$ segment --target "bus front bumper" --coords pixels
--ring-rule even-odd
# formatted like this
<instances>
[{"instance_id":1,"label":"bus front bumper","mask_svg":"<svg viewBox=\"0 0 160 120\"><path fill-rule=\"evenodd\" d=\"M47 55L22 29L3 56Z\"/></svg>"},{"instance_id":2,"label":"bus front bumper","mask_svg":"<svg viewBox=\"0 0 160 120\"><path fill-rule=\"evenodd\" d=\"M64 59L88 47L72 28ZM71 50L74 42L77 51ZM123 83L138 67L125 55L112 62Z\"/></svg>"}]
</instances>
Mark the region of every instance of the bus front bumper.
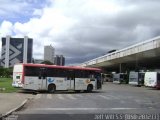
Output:
<instances>
[{"instance_id":1,"label":"bus front bumper","mask_svg":"<svg viewBox=\"0 0 160 120\"><path fill-rule=\"evenodd\" d=\"M14 87L21 88L24 86L21 84L16 83L18 84L16 84L12 83L13 88Z\"/></svg>"}]
</instances>

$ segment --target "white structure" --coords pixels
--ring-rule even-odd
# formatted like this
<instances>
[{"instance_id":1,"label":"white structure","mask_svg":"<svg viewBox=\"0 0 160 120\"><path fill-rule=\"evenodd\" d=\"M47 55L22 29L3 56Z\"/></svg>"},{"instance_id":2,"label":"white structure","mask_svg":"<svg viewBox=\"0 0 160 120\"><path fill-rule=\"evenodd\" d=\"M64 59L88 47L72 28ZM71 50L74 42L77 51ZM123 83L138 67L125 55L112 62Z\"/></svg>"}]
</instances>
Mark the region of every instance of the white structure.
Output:
<instances>
[{"instance_id":1,"label":"white structure","mask_svg":"<svg viewBox=\"0 0 160 120\"><path fill-rule=\"evenodd\" d=\"M31 63L32 61L32 51L33 41L30 37L29 39L26 35L24 38L13 38L10 36L6 36L6 38L3 37L2 40L2 46L1 61L1 65L6 68L11 67L15 66L14 65L14 64L19 63Z\"/></svg>"},{"instance_id":2,"label":"white structure","mask_svg":"<svg viewBox=\"0 0 160 120\"><path fill-rule=\"evenodd\" d=\"M44 49L44 59L45 61L49 61L53 63L54 63L54 57L55 51L54 47L50 45L51 46L45 46Z\"/></svg>"},{"instance_id":3,"label":"white structure","mask_svg":"<svg viewBox=\"0 0 160 120\"><path fill-rule=\"evenodd\" d=\"M160 81L160 73L158 72L146 72L145 75L144 85L149 87L153 87L160 88L160 84L159 79Z\"/></svg>"},{"instance_id":4,"label":"white structure","mask_svg":"<svg viewBox=\"0 0 160 120\"><path fill-rule=\"evenodd\" d=\"M126 62L132 61L138 58L139 60L147 58L158 57L160 54L160 36L153 38L142 42L125 48L105 55L85 62L79 65L79 66L83 66L83 67L87 66L94 67L102 67L106 66L106 67L121 63Z\"/></svg>"},{"instance_id":5,"label":"white structure","mask_svg":"<svg viewBox=\"0 0 160 120\"><path fill-rule=\"evenodd\" d=\"M142 86L144 83L144 78L145 72L137 72L131 71L129 75L129 84L133 85Z\"/></svg>"}]
</instances>

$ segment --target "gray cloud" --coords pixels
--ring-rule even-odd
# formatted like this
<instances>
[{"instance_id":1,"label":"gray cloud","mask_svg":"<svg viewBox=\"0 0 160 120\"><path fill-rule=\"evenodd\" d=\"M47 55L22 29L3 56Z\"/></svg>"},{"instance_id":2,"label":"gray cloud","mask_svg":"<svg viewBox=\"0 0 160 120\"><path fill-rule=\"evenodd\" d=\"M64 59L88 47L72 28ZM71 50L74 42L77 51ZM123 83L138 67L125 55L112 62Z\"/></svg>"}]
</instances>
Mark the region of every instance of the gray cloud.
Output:
<instances>
[{"instance_id":1,"label":"gray cloud","mask_svg":"<svg viewBox=\"0 0 160 120\"><path fill-rule=\"evenodd\" d=\"M124 8L124 9L117 14L112 16L100 16L97 18L93 16L83 19L79 18L83 21L73 28L72 28L70 32L73 32L70 37L75 40L71 45L70 40L66 41L64 53L70 53L69 56L74 56L76 57L69 60L72 61L72 59L77 62L81 62L84 60L89 60L93 58L101 55L112 49L119 49L136 43L156 36L160 35L160 30L159 26L160 22L160 15L159 17L158 12L160 9L160 2L155 0L151 1L145 1L130 1L126 3L125 4L127 6L131 5L135 7L129 10ZM69 45L70 44L70 47L68 47ZM124 0L123 3L124 4Z\"/></svg>"},{"instance_id":2,"label":"gray cloud","mask_svg":"<svg viewBox=\"0 0 160 120\"><path fill-rule=\"evenodd\" d=\"M147 39L160 35L160 18L159 14L160 8L160 0L110 0L112 1L104 0L76 0L72 1L68 0L61 1L55 0L54 2L50 1L50 5L45 8L41 9L43 14L38 18L34 18L38 21L29 21L25 24L21 25L22 29L17 28L17 32L18 31L22 33L24 28L28 28L27 23L31 26L35 24L41 28L32 31L28 31L30 30L24 32L33 37L35 45L35 52L34 56L35 58L41 55L43 59L43 44L53 44L56 50L56 54L63 54L66 58L66 63L71 64L80 63L94 58L105 54L109 51L115 49L120 49L136 43L141 42ZM46 16L46 11L51 9L51 11L46 23L44 23L44 16ZM63 18L56 21L53 21L59 17ZM51 21L47 21L50 19L51 17ZM38 32L34 32L37 30ZM36 49L39 48L39 50Z\"/></svg>"}]
</instances>

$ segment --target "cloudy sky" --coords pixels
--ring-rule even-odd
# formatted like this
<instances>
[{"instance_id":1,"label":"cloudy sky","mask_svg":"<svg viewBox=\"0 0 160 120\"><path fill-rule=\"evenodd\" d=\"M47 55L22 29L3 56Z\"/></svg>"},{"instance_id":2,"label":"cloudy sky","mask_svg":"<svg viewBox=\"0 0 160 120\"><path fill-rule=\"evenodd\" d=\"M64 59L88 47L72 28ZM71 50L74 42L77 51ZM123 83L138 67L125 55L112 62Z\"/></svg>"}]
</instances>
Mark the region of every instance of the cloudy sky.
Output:
<instances>
[{"instance_id":1,"label":"cloudy sky","mask_svg":"<svg viewBox=\"0 0 160 120\"><path fill-rule=\"evenodd\" d=\"M48 45L52 44L56 50L56 54L63 54L66 58L66 64L75 64L83 62L105 54L110 50L116 49L120 49L128 46L160 35L160 0L13 0L0 0L0 37L5 37L6 35L10 35L14 37L19 37L28 36L34 39L33 52L34 58L44 59L43 58L44 45ZM0 42L0 52L1 50L1 40Z\"/></svg>"}]
</instances>

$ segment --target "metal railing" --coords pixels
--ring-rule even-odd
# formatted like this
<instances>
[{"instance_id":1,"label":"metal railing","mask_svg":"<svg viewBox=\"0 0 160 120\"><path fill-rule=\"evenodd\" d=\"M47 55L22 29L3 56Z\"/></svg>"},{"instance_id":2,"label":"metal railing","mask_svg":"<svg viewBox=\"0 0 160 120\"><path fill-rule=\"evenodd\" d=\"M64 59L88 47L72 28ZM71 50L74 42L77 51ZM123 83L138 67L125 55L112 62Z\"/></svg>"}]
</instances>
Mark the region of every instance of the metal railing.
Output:
<instances>
[{"instance_id":1,"label":"metal railing","mask_svg":"<svg viewBox=\"0 0 160 120\"><path fill-rule=\"evenodd\" d=\"M134 54L141 52L142 52L153 49L158 48L160 47L160 36L153 38L142 42L131 46L127 47L123 49L118 50L114 52L107 54L91 60L85 62L79 65L82 66L83 66L83 67L92 65L100 63L106 61L112 60L118 58L123 57Z\"/></svg>"}]
</instances>

